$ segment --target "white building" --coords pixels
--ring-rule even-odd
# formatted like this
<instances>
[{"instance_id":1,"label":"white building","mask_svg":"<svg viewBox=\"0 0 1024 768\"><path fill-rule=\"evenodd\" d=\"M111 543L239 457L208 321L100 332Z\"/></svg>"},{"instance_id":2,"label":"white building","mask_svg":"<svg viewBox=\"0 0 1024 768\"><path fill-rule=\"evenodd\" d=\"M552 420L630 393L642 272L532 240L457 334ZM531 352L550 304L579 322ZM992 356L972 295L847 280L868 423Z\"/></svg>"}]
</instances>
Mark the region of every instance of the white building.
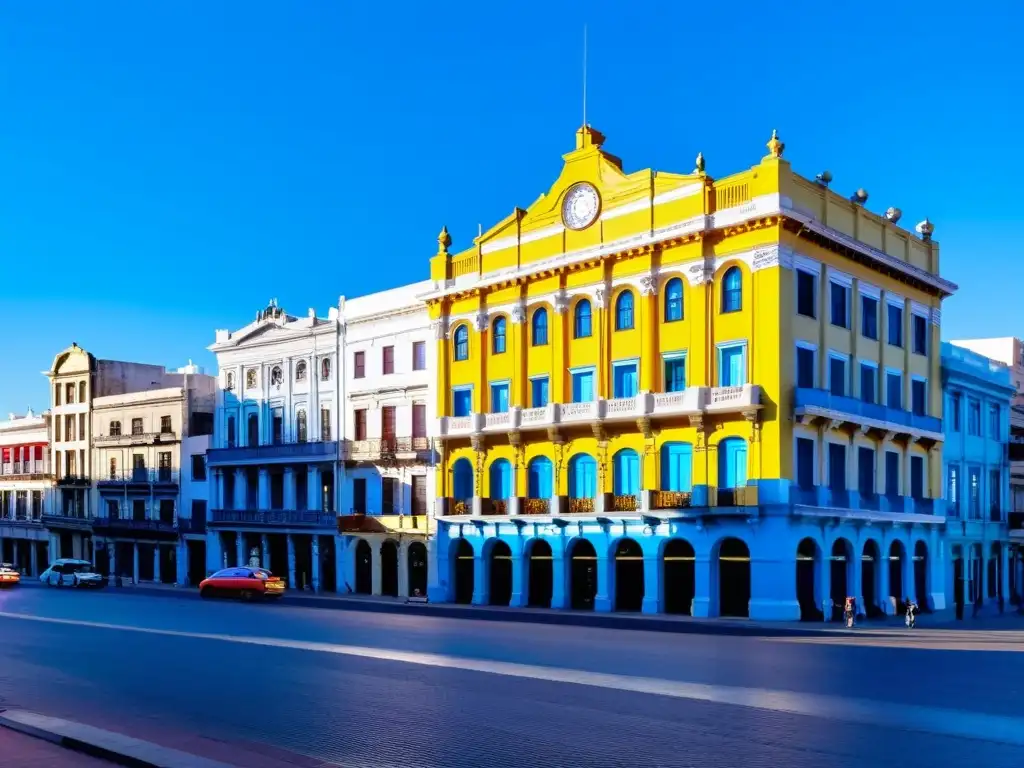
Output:
<instances>
[{"instance_id":1,"label":"white building","mask_svg":"<svg viewBox=\"0 0 1024 768\"><path fill-rule=\"evenodd\" d=\"M251 323L237 331L218 330L211 350L216 355L219 368L214 438L207 457L211 486L207 563L209 571L228 565L258 563L285 577L290 588L336 589L335 557L340 488L334 479L339 457L339 435L338 310L332 307L327 319L318 318L312 309L305 318L289 316L272 301Z\"/></svg>"},{"instance_id":2,"label":"white building","mask_svg":"<svg viewBox=\"0 0 1024 768\"><path fill-rule=\"evenodd\" d=\"M0 422L0 562L12 563L30 576L37 576L48 564L48 534L43 524L43 516L46 512L46 500L52 484L49 462L48 439L48 415L36 416L30 409L25 416L10 415L8 420Z\"/></svg>"},{"instance_id":3,"label":"white building","mask_svg":"<svg viewBox=\"0 0 1024 768\"><path fill-rule=\"evenodd\" d=\"M344 385L343 438L342 451L344 463L339 530L344 532L340 551L345 592L398 596L426 596L428 541L433 518L431 501L434 497L433 448L427 427L435 420L434 382L432 361L435 351L427 307L416 297L430 288L428 281L339 302L341 329L341 369Z\"/></svg>"}]
</instances>

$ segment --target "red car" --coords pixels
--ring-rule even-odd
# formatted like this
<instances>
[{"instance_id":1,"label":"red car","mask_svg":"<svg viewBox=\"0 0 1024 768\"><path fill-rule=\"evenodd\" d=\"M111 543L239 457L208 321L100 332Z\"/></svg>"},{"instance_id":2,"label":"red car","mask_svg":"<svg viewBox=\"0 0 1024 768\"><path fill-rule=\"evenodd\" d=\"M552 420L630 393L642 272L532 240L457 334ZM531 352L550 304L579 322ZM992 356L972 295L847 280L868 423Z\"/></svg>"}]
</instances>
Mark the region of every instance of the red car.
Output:
<instances>
[{"instance_id":1,"label":"red car","mask_svg":"<svg viewBox=\"0 0 1024 768\"><path fill-rule=\"evenodd\" d=\"M250 567L237 567L220 570L200 583L200 597L207 598L225 596L239 597L244 600L251 600L255 598L279 598L284 594L285 583L265 569Z\"/></svg>"}]
</instances>

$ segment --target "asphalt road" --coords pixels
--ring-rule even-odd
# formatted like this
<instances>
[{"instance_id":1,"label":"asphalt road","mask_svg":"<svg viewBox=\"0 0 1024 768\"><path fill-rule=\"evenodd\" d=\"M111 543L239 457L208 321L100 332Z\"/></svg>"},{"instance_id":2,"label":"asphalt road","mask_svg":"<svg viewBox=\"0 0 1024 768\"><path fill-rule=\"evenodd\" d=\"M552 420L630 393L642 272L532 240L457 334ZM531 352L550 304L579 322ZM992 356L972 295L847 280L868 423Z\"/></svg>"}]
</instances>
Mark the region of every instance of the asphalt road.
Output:
<instances>
[{"instance_id":1,"label":"asphalt road","mask_svg":"<svg viewBox=\"0 0 1024 768\"><path fill-rule=\"evenodd\" d=\"M278 748L345 766L687 766L871 766L1020 766L1024 751L1024 632L916 631L867 630L825 638L769 638L676 634L469 620L174 599L111 592L93 593L24 588L0 593L0 706L21 707L145 735L147 729Z\"/></svg>"}]
</instances>

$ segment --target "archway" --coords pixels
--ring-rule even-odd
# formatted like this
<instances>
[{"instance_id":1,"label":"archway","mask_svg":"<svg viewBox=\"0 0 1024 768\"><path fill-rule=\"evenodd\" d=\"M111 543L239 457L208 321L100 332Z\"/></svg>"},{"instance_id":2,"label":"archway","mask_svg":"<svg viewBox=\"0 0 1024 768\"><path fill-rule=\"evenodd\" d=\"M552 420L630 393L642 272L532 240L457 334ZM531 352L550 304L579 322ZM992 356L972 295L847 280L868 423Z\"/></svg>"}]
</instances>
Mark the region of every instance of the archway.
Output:
<instances>
[{"instance_id":1,"label":"archway","mask_svg":"<svg viewBox=\"0 0 1024 768\"><path fill-rule=\"evenodd\" d=\"M593 610L597 587L597 563L596 552L592 544L587 539L579 539L571 546L570 559L570 584L571 608L578 610Z\"/></svg>"},{"instance_id":2,"label":"archway","mask_svg":"<svg viewBox=\"0 0 1024 768\"><path fill-rule=\"evenodd\" d=\"M466 458L460 458L453 465L452 471L453 477L453 497L456 502L460 502L469 503L474 495L473 464Z\"/></svg>"},{"instance_id":3,"label":"archway","mask_svg":"<svg viewBox=\"0 0 1024 768\"><path fill-rule=\"evenodd\" d=\"M822 621L823 613L817 597L817 587L821 566L821 552L815 540L809 537L801 540L798 546L796 569L797 595L801 614L801 621Z\"/></svg>"},{"instance_id":4,"label":"archway","mask_svg":"<svg viewBox=\"0 0 1024 768\"><path fill-rule=\"evenodd\" d=\"M425 597L427 592L428 574L427 547L421 542L416 541L410 544L407 551L408 581L408 594L412 597Z\"/></svg>"},{"instance_id":5,"label":"archway","mask_svg":"<svg viewBox=\"0 0 1024 768\"><path fill-rule=\"evenodd\" d=\"M924 541L918 540L915 545L913 558L914 588L915 592L914 597L920 611L928 611L927 566L928 555L927 546Z\"/></svg>"},{"instance_id":6,"label":"archway","mask_svg":"<svg viewBox=\"0 0 1024 768\"><path fill-rule=\"evenodd\" d=\"M666 543L663 558L663 575L665 606L665 613L692 615L692 603L695 593L695 554L693 546L685 539L673 539Z\"/></svg>"},{"instance_id":7,"label":"archway","mask_svg":"<svg viewBox=\"0 0 1024 768\"><path fill-rule=\"evenodd\" d=\"M370 545L366 540L360 539L356 545L355 554L355 592L358 594L371 594L372 590L372 551Z\"/></svg>"},{"instance_id":8,"label":"archway","mask_svg":"<svg viewBox=\"0 0 1024 768\"><path fill-rule=\"evenodd\" d=\"M552 549L546 541L537 538L529 545L528 554L529 562L528 585L528 605L532 607L539 607L550 608L552 599L553 589Z\"/></svg>"},{"instance_id":9,"label":"archway","mask_svg":"<svg viewBox=\"0 0 1024 768\"><path fill-rule=\"evenodd\" d=\"M638 543L631 539L625 538L618 542L615 552L615 601L614 605L616 611L641 611L644 595L644 570L643 553Z\"/></svg>"},{"instance_id":10,"label":"archway","mask_svg":"<svg viewBox=\"0 0 1024 768\"><path fill-rule=\"evenodd\" d=\"M744 542L736 538L726 538L720 543L718 560L719 592L719 616L749 617L750 585L750 562L749 549Z\"/></svg>"},{"instance_id":11,"label":"archway","mask_svg":"<svg viewBox=\"0 0 1024 768\"><path fill-rule=\"evenodd\" d=\"M386 540L381 545L381 591L383 595L396 597L398 593L398 546L394 541Z\"/></svg>"},{"instance_id":12,"label":"archway","mask_svg":"<svg viewBox=\"0 0 1024 768\"><path fill-rule=\"evenodd\" d=\"M905 611L906 603L905 598L909 596L904 589L903 577L905 560L905 550L903 544L898 540L894 540L890 546L888 560L890 596L895 599L897 615Z\"/></svg>"},{"instance_id":13,"label":"archway","mask_svg":"<svg viewBox=\"0 0 1024 768\"><path fill-rule=\"evenodd\" d=\"M501 540L496 540L491 547L489 559L489 604L497 606L509 606L512 593L512 554L509 545Z\"/></svg>"},{"instance_id":14,"label":"archway","mask_svg":"<svg viewBox=\"0 0 1024 768\"><path fill-rule=\"evenodd\" d=\"M880 573L880 556L878 543L869 538L865 543L861 559L862 596L864 600L864 605L860 610L867 618L875 618L881 614L878 604L880 590L878 584Z\"/></svg>"},{"instance_id":15,"label":"archway","mask_svg":"<svg viewBox=\"0 0 1024 768\"><path fill-rule=\"evenodd\" d=\"M474 587L474 555L472 547L467 540L461 538L455 541L452 546L454 593L456 603L467 604L472 602Z\"/></svg>"},{"instance_id":16,"label":"archway","mask_svg":"<svg viewBox=\"0 0 1024 768\"><path fill-rule=\"evenodd\" d=\"M849 587L852 581L853 549L849 541L843 538L835 539L832 547L830 564L831 590L830 596L833 603L833 619L839 619L842 615L846 599L849 595Z\"/></svg>"}]
</instances>

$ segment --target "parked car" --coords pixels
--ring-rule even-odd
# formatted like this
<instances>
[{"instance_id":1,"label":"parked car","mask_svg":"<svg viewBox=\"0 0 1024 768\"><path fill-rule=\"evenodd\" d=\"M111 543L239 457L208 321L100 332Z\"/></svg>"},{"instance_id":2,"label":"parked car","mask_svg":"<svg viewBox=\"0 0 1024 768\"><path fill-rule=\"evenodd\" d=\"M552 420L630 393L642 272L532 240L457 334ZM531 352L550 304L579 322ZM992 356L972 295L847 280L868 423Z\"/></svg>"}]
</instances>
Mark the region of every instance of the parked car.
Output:
<instances>
[{"instance_id":1,"label":"parked car","mask_svg":"<svg viewBox=\"0 0 1024 768\"><path fill-rule=\"evenodd\" d=\"M200 597L207 598L225 596L238 597L244 600L251 600L255 598L279 598L283 595L285 587L284 581L267 570L253 567L237 567L220 570L201 582L200 587Z\"/></svg>"},{"instance_id":2,"label":"parked car","mask_svg":"<svg viewBox=\"0 0 1024 768\"><path fill-rule=\"evenodd\" d=\"M58 559L39 577L41 581L51 587L103 587L107 585L107 579L95 571L94 565L90 561L75 559Z\"/></svg>"},{"instance_id":3,"label":"parked car","mask_svg":"<svg viewBox=\"0 0 1024 768\"><path fill-rule=\"evenodd\" d=\"M12 563L0 563L0 587L10 587L20 584L20 574Z\"/></svg>"}]
</instances>

